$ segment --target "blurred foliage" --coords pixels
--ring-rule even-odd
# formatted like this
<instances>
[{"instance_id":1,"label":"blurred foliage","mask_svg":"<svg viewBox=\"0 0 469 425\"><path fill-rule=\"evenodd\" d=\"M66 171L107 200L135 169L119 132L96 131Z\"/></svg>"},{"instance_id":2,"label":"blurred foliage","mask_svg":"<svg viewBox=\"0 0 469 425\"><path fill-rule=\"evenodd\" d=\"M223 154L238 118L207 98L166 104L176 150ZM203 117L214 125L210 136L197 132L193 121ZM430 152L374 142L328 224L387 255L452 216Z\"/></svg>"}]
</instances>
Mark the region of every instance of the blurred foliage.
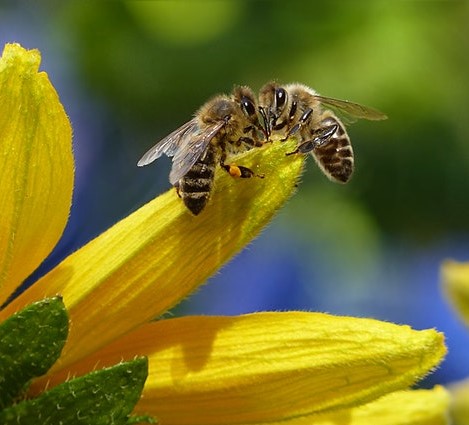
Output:
<instances>
[{"instance_id":1,"label":"blurred foliage","mask_svg":"<svg viewBox=\"0 0 469 425\"><path fill-rule=\"evenodd\" d=\"M380 108L389 114L389 120L384 123L359 123L350 130L357 157L357 172L346 194L364 204L383 230L425 240L451 231L466 232L469 197L465 196L465 186L469 178L469 124L465 116L469 107L468 61L469 33L466 23L469 16L467 2L438 1L434 2L302 2L180 1L88 2L74 1L62 5L56 13L60 30L68 34L70 57L81 71L90 90L110 104L117 122L131 127L142 151L152 142L185 121L209 97L218 92L228 92L235 83L248 84L257 89L272 77L281 81L301 81L330 96L350 99ZM344 191L332 186L316 173L305 174L305 185L324 187L327 192Z\"/></svg>"}]
</instances>

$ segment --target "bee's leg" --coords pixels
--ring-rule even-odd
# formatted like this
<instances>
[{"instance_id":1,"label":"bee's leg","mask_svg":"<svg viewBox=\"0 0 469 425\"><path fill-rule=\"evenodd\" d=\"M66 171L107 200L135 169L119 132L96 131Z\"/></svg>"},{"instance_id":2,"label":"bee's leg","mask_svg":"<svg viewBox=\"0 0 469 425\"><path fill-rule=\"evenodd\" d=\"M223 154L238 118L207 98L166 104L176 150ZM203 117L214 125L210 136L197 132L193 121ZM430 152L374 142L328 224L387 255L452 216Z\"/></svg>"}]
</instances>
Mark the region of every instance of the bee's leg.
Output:
<instances>
[{"instance_id":1,"label":"bee's leg","mask_svg":"<svg viewBox=\"0 0 469 425\"><path fill-rule=\"evenodd\" d=\"M248 137L240 137L236 143L236 145L240 146L243 143L248 146L251 147L261 147L263 146L265 142L264 141L256 140L252 138Z\"/></svg>"},{"instance_id":2,"label":"bee's leg","mask_svg":"<svg viewBox=\"0 0 469 425\"><path fill-rule=\"evenodd\" d=\"M235 164L225 164L226 155L223 153L220 163L221 167L231 176L235 178L249 178L253 177L264 178L264 174L255 174L252 170L248 168L243 166L239 166Z\"/></svg>"},{"instance_id":3,"label":"bee's leg","mask_svg":"<svg viewBox=\"0 0 469 425\"><path fill-rule=\"evenodd\" d=\"M272 130L273 130L277 131L280 130L286 126L287 126L288 122L288 120L286 119L279 123L277 123L276 119L275 121L272 125Z\"/></svg>"},{"instance_id":4,"label":"bee's leg","mask_svg":"<svg viewBox=\"0 0 469 425\"><path fill-rule=\"evenodd\" d=\"M180 192L179 182L177 182L173 185L176 190L176 192L179 198L182 198Z\"/></svg>"},{"instance_id":5,"label":"bee's leg","mask_svg":"<svg viewBox=\"0 0 469 425\"><path fill-rule=\"evenodd\" d=\"M265 134L259 123L259 126L251 125L248 126L243 129L243 134L251 134L253 138L254 137L257 138L260 134L265 135ZM243 139L251 139L251 137L250 137L244 136L246 137L240 137L240 140L243 141Z\"/></svg>"},{"instance_id":6,"label":"bee's leg","mask_svg":"<svg viewBox=\"0 0 469 425\"><path fill-rule=\"evenodd\" d=\"M313 111L310 107L304 111L304 112L297 123L293 127L289 129L288 133L286 135L281 141L285 141L292 136L298 132L309 120Z\"/></svg>"},{"instance_id":7,"label":"bee's leg","mask_svg":"<svg viewBox=\"0 0 469 425\"><path fill-rule=\"evenodd\" d=\"M311 140L308 140L300 144L295 151L290 152L286 153L287 156L298 153L306 154L324 145L329 142L331 138L338 128L338 124L334 124L323 128L319 130L317 135Z\"/></svg>"},{"instance_id":8,"label":"bee's leg","mask_svg":"<svg viewBox=\"0 0 469 425\"><path fill-rule=\"evenodd\" d=\"M255 174L252 170L248 168L243 166L239 166L235 164L222 164L222 166L232 177L237 178L248 178L255 177L264 178L264 174Z\"/></svg>"}]
</instances>

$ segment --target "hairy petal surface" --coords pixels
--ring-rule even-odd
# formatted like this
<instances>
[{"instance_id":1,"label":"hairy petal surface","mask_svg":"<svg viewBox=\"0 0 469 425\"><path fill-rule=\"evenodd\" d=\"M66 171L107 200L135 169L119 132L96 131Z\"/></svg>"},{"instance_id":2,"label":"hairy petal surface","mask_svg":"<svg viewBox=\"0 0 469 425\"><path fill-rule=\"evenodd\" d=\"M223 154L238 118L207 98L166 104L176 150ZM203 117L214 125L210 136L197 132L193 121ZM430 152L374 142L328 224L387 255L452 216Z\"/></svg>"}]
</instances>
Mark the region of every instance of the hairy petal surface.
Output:
<instances>
[{"instance_id":1,"label":"hairy petal surface","mask_svg":"<svg viewBox=\"0 0 469 425\"><path fill-rule=\"evenodd\" d=\"M268 425L446 425L450 423L448 415L450 400L448 392L442 387L438 386L431 390L401 391L396 391L364 405L311 416L297 418L283 422L272 423Z\"/></svg>"},{"instance_id":2,"label":"hairy petal surface","mask_svg":"<svg viewBox=\"0 0 469 425\"><path fill-rule=\"evenodd\" d=\"M152 414L163 423L173 425L266 423L291 420L334 409L349 407L369 401L393 391L406 388L425 375L440 362L445 353L443 335L433 330L416 331L411 328L368 319L340 317L317 313L288 312L284 313L258 313L235 317L192 317L164 320L147 324L96 353L91 357L55 375L50 375L35 384L34 391L39 391L47 382L50 386L62 381L67 375L82 374L88 370L139 355L146 355L149 359L149 377L136 411Z\"/></svg>"},{"instance_id":3,"label":"hairy petal surface","mask_svg":"<svg viewBox=\"0 0 469 425\"><path fill-rule=\"evenodd\" d=\"M173 189L155 199L121 221L87 245L70 256L19 297L0 313L0 318L10 314L23 305L51 294L61 294L68 310L71 322L69 336L61 358L55 366L57 370L89 354L141 324L160 315L194 290L255 237L293 193L303 166L303 155L291 156L284 155L295 146L291 143L269 143L265 147L252 150L239 157L239 163L265 174L265 178L234 179L221 170L217 173L214 192L210 203L200 215L195 217L189 213Z\"/></svg>"},{"instance_id":4,"label":"hairy petal surface","mask_svg":"<svg viewBox=\"0 0 469 425\"><path fill-rule=\"evenodd\" d=\"M69 121L57 95L45 72L38 72L41 57L37 50L26 50L16 44L7 44L0 60L0 203L1 209L0 232L0 306L27 276L32 273L51 251L61 236L68 218L72 197L74 171L71 138L71 129Z\"/></svg>"}]
</instances>

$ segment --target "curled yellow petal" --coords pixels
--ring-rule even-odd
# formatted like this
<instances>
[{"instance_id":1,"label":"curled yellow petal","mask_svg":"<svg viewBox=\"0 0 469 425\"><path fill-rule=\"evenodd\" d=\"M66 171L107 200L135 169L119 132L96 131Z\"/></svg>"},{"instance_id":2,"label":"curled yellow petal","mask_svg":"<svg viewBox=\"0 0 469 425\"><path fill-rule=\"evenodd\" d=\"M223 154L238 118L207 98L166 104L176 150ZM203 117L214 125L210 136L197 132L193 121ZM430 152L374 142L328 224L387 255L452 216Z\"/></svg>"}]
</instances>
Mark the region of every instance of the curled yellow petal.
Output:
<instances>
[{"instance_id":1,"label":"curled yellow petal","mask_svg":"<svg viewBox=\"0 0 469 425\"><path fill-rule=\"evenodd\" d=\"M444 291L454 307L465 323L469 326L469 263L460 263L453 261L446 261L442 267L442 278Z\"/></svg>"},{"instance_id":2,"label":"curled yellow petal","mask_svg":"<svg viewBox=\"0 0 469 425\"><path fill-rule=\"evenodd\" d=\"M200 215L195 217L189 213L173 189L155 199L132 214L67 258L52 271L25 292L0 314L7 315L33 300L60 293L70 314L71 325L69 336L61 358L55 367L60 368L101 347L110 341L167 310L201 284L235 254L253 239L294 192L305 159L301 156L285 156L286 152L293 147L291 143L276 143L250 151L239 157L239 163L264 174L266 178L234 179L221 170L216 175L214 192L210 203Z\"/></svg>"},{"instance_id":3,"label":"curled yellow petal","mask_svg":"<svg viewBox=\"0 0 469 425\"><path fill-rule=\"evenodd\" d=\"M148 324L116 341L84 361L55 375L50 375L33 387L37 391L48 381L53 385L70 375L81 374L90 369L139 355L146 355L149 359L149 376L136 411L154 414L164 424L184 425L201 424L252 424L291 420L334 409L348 407L369 401L395 390L404 389L426 374L440 362L445 353L443 335L433 330L415 331L410 328L369 319L338 317L317 313L287 312L283 313L259 313L236 317L190 317L165 320Z\"/></svg>"},{"instance_id":4,"label":"curled yellow petal","mask_svg":"<svg viewBox=\"0 0 469 425\"><path fill-rule=\"evenodd\" d=\"M0 232L0 305L10 294L45 258L56 244L62 233L68 218L72 198L73 180L73 163L70 124L58 97L45 72L38 72L40 61L40 53L36 50L27 51L17 44L6 44L0 62L0 201L1 209Z\"/></svg>"}]
</instances>

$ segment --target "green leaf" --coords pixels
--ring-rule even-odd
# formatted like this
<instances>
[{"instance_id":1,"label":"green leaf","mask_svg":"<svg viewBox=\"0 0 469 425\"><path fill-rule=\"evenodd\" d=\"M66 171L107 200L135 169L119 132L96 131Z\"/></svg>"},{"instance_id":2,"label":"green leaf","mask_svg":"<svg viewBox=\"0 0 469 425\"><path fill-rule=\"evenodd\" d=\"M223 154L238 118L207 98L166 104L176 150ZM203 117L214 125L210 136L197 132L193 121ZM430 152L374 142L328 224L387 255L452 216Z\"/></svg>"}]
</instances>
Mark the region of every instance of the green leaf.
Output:
<instances>
[{"instance_id":1,"label":"green leaf","mask_svg":"<svg viewBox=\"0 0 469 425\"><path fill-rule=\"evenodd\" d=\"M0 408L11 405L32 378L40 376L46 373L59 357L68 334L68 316L61 298L55 297L37 302L25 308L4 321L0 326Z\"/></svg>"},{"instance_id":2,"label":"green leaf","mask_svg":"<svg viewBox=\"0 0 469 425\"><path fill-rule=\"evenodd\" d=\"M21 402L0 412L0 424L5 425L72 424L101 425L110 425L127 424L130 414L140 397L148 371L148 362L146 358L139 358L129 362L124 362L112 367L93 372L86 375L61 384L34 399Z\"/></svg>"},{"instance_id":3,"label":"green leaf","mask_svg":"<svg viewBox=\"0 0 469 425\"><path fill-rule=\"evenodd\" d=\"M156 424L159 422L158 421L150 416L133 415L135 416L131 416L127 422L127 425L132 425L151 424Z\"/></svg>"}]
</instances>

